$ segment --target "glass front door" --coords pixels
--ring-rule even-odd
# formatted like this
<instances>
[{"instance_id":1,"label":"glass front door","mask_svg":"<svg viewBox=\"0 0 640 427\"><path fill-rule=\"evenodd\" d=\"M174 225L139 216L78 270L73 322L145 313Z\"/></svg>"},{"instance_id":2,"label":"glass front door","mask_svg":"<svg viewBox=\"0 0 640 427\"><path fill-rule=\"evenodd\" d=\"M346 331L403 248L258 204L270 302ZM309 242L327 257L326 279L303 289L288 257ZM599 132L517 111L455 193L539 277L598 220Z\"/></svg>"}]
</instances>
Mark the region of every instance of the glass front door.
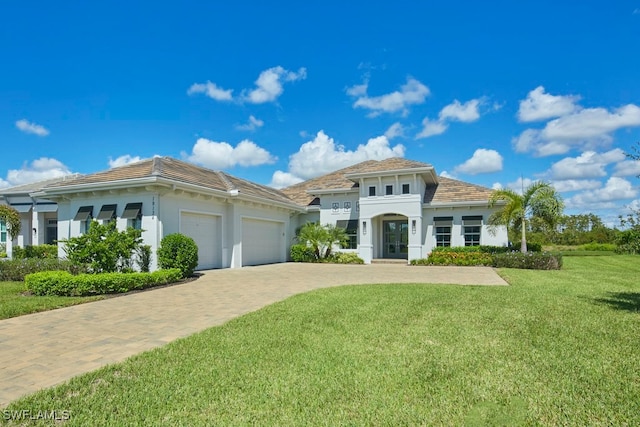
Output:
<instances>
[{"instance_id":1,"label":"glass front door","mask_svg":"<svg viewBox=\"0 0 640 427\"><path fill-rule=\"evenodd\" d=\"M408 259L408 220L392 220L383 222L383 258L391 258Z\"/></svg>"}]
</instances>

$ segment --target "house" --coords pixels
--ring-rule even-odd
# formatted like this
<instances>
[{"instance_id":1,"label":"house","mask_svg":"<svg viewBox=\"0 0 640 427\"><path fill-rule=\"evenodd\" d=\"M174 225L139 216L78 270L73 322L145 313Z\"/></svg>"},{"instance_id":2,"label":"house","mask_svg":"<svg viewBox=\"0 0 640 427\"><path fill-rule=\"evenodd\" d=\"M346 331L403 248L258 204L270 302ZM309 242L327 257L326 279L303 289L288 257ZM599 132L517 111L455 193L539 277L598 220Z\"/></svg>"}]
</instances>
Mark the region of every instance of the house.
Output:
<instances>
[{"instance_id":1,"label":"house","mask_svg":"<svg viewBox=\"0 0 640 427\"><path fill-rule=\"evenodd\" d=\"M53 244L57 241L57 203L51 200L33 195L46 186L73 179L77 175L71 175L63 177L37 182L0 190L0 204L8 205L19 212L21 221L21 233L15 241L8 239L7 229L4 221L0 220L0 252L6 251L10 255L13 244L23 248L28 245Z\"/></svg>"},{"instance_id":2,"label":"house","mask_svg":"<svg viewBox=\"0 0 640 427\"><path fill-rule=\"evenodd\" d=\"M56 222L56 232L45 232L46 236L62 239L84 234L92 220L105 221L116 220L118 228L134 227L143 230L142 237L155 253L163 236L178 232L191 236L199 247L199 269L237 267L286 261L297 229L310 220L345 228L349 236L347 251L356 252L368 263L377 258L413 259L426 257L435 246L507 245L507 232L501 228L494 234L488 232L486 221L493 210L487 206L491 189L439 176L432 165L400 158L367 161L279 190L168 157L155 158L92 174L36 184L28 189L32 219L15 244L22 245L48 242L47 237L27 236L28 232ZM20 203L13 188L0 193L14 207ZM49 206L47 214L40 211L39 205ZM59 255L64 256L63 243L59 243ZM158 268L153 257L151 268Z\"/></svg>"}]
</instances>

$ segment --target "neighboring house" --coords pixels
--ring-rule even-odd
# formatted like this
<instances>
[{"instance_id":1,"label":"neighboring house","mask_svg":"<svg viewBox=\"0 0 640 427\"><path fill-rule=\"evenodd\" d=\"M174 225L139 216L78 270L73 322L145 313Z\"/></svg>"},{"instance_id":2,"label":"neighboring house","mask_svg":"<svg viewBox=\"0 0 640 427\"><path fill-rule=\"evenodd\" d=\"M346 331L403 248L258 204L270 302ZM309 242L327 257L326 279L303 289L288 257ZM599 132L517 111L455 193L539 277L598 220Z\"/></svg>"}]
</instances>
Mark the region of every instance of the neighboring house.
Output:
<instances>
[{"instance_id":1,"label":"neighboring house","mask_svg":"<svg viewBox=\"0 0 640 427\"><path fill-rule=\"evenodd\" d=\"M13 241L9 241L5 222L0 220L0 245L4 244L8 255L11 255L13 244L23 248L28 245L49 244L55 244L57 240L57 202L33 195L46 186L75 179L78 175L70 175L64 177L32 183L0 190L0 204L8 205L19 212L21 220L21 234Z\"/></svg>"},{"instance_id":2,"label":"neighboring house","mask_svg":"<svg viewBox=\"0 0 640 427\"><path fill-rule=\"evenodd\" d=\"M297 228L313 220L346 228L349 238L347 251L356 252L368 263L377 258L413 259L426 257L435 246L507 245L507 232L501 227L494 236L488 232L486 222L492 210L487 207L491 189L438 176L431 165L399 158L367 161L284 189L278 190L168 157L155 158L97 173L33 185L24 195L30 200L17 198L14 187L0 193L14 207L30 202L23 226L23 234L16 242L19 246L50 242L46 236L62 239L83 234L92 220L105 221L116 220L119 230L129 226L143 230L142 237L155 253L163 236L178 232L193 237L199 249L199 269L237 267L287 261ZM56 220L56 232L39 230ZM64 257L64 247L60 242L59 254ZM37 206L50 206L46 213ZM158 267L153 256L152 269Z\"/></svg>"}]
</instances>

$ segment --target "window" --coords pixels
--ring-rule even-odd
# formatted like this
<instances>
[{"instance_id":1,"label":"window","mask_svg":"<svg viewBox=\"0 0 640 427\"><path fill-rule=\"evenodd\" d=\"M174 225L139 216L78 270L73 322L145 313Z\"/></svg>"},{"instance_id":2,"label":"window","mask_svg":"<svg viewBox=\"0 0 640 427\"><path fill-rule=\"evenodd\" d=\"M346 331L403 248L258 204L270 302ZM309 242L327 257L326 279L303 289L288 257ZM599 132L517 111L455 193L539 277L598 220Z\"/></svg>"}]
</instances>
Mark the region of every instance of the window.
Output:
<instances>
[{"instance_id":1,"label":"window","mask_svg":"<svg viewBox=\"0 0 640 427\"><path fill-rule=\"evenodd\" d=\"M463 224L463 229L465 242L465 246L480 246L480 241L482 220L482 216L462 216Z\"/></svg>"},{"instance_id":2,"label":"window","mask_svg":"<svg viewBox=\"0 0 640 427\"><path fill-rule=\"evenodd\" d=\"M410 184L402 184L402 194L410 194Z\"/></svg>"},{"instance_id":3,"label":"window","mask_svg":"<svg viewBox=\"0 0 640 427\"><path fill-rule=\"evenodd\" d=\"M336 222L336 227L345 228L348 239L346 243L343 247L345 249L357 249L358 227L358 220L340 220Z\"/></svg>"},{"instance_id":4,"label":"window","mask_svg":"<svg viewBox=\"0 0 640 427\"><path fill-rule=\"evenodd\" d=\"M0 244L4 245L7 241L7 232L6 223L4 220L0 220Z\"/></svg>"},{"instance_id":5,"label":"window","mask_svg":"<svg viewBox=\"0 0 640 427\"><path fill-rule=\"evenodd\" d=\"M451 243L452 217L435 217L434 220L436 242L436 246L441 247L450 247Z\"/></svg>"},{"instance_id":6,"label":"window","mask_svg":"<svg viewBox=\"0 0 640 427\"><path fill-rule=\"evenodd\" d=\"M347 201L345 201L343 205L344 212L350 212L351 210L351 202Z\"/></svg>"},{"instance_id":7,"label":"window","mask_svg":"<svg viewBox=\"0 0 640 427\"><path fill-rule=\"evenodd\" d=\"M335 214L339 213L340 209L340 203L338 202L332 202L332 213Z\"/></svg>"},{"instance_id":8,"label":"window","mask_svg":"<svg viewBox=\"0 0 640 427\"><path fill-rule=\"evenodd\" d=\"M81 206L78 210L74 218L74 221L81 221L80 228L80 233L87 233L89 229L93 216L92 217L93 206Z\"/></svg>"},{"instance_id":9,"label":"window","mask_svg":"<svg viewBox=\"0 0 640 427\"><path fill-rule=\"evenodd\" d=\"M57 240L57 219L48 219L47 222L46 232L45 239L46 244L56 244Z\"/></svg>"},{"instance_id":10,"label":"window","mask_svg":"<svg viewBox=\"0 0 640 427\"><path fill-rule=\"evenodd\" d=\"M437 226L436 229L436 246L441 247L451 247L451 226Z\"/></svg>"},{"instance_id":11,"label":"window","mask_svg":"<svg viewBox=\"0 0 640 427\"><path fill-rule=\"evenodd\" d=\"M386 185L385 190L385 194L388 195L393 195L393 185Z\"/></svg>"},{"instance_id":12,"label":"window","mask_svg":"<svg viewBox=\"0 0 640 427\"><path fill-rule=\"evenodd\" d=\"M108 222L116 218L116 213L117 205L115 204L107 204L102 206L100 211L97 217L97 220L105 222Z\"/></svg>"},{"instance_id":13,"label":"window","mask_svg":"<svg viewBox=\"0 0 640 427\"><path fill-rule=\"evenodd\" d=\"M131 227L137 230L141 230L142 210L142 203L128 203L125 207L125 209L122 215L122 218L127 220L127 227Z\"/></svg>"},{"instance_id":14,"label":"window","mask_svg":"<svg viewBox=\"0 0 640 427\"><path fill-rule=\"evenodd\" d=\"M370 186L369 189L369 196L375 196L376 194L376 187L374 186Z\"/></svg>"}]
</instances>

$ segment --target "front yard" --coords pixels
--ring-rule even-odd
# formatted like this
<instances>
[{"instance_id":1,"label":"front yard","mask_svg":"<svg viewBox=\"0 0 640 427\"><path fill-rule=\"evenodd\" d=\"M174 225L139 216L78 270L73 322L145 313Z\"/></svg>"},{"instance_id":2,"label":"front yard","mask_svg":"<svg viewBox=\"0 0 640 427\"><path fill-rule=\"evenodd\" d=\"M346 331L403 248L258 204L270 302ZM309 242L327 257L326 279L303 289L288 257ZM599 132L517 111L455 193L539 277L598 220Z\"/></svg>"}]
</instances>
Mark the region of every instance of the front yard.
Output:
<instances>
[{"instance_id":1,"label":"front yard","mask_svg":"<svg viewBox=\"0 0 640 427\"><path fill-rule=\"evenodd\" d=\"M478 287L443 285L366 285L324 289L302 294L131 359L75 378L65 385L46 390L12 403L7 410L70 411L66 425L363 425L640 425L640 259L636 256L566 257L563 271L543 271L504 269L499 272L513 285L508 287Z\"/></svg>"},{"instance_id":2,"label":"front yard","mask_svg":"<svg viewBox=\"0 0 640 427\"><path fill-rule=\"evenodd\" d=\"M0 319L4 319L37 312L44 311L97 300L105 298L103 296L79 297L43 296L35 296L27 294L24 282L0 282Z\"/></svg>"}]
</instances>

